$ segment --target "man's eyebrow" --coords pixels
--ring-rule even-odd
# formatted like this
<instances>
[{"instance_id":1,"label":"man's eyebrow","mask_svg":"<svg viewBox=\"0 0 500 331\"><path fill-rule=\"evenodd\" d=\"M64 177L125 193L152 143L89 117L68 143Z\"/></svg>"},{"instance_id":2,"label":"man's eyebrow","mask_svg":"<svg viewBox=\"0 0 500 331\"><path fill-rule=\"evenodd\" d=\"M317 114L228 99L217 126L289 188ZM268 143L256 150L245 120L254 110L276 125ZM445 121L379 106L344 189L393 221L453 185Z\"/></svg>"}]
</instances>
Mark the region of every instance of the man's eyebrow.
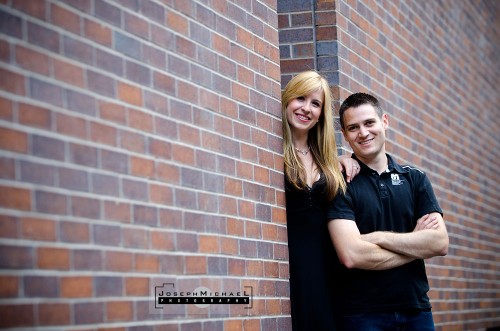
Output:
<instances>
[{"instance_id":1,"label":"man's eyebrow","mask_svg":"<svg viewBox=\"0 0 500 331\"><path fill-rule=\"evenodd\" d=\"M374 118L368 118L363 120L359 122L353 123L346 123L345 126L348 127L355 126L359 126L359 123L366 123L372 121L376 121L376 117L372 117Z\"/></svg>"}]
</instances>

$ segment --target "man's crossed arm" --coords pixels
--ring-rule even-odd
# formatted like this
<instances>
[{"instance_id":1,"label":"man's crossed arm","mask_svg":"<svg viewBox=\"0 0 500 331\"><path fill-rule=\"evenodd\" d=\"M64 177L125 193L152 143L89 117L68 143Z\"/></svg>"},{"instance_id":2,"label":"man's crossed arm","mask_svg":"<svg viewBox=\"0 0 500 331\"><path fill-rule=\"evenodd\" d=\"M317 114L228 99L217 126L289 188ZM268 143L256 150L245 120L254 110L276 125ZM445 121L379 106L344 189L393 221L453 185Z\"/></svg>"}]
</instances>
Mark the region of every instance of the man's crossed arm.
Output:
<instances>
[{"instance_id":1,"label":"man's crossed arm","mask_svg":"<svg viewBox=\"0 0 500 331\"><path fill-rule=\"evenodd\" d=\"M329 222L328 227L333 243L340 261L348 268L354 268L370 270L383 270L397 267L417 259L424 259L436 256L442 256L447 254L449 239L442 216L438 213L431 213L420 218L413 232L405 233L399 233L379 231L361 235L354 220L336 219Z\"/></svg>"}]
</instances>

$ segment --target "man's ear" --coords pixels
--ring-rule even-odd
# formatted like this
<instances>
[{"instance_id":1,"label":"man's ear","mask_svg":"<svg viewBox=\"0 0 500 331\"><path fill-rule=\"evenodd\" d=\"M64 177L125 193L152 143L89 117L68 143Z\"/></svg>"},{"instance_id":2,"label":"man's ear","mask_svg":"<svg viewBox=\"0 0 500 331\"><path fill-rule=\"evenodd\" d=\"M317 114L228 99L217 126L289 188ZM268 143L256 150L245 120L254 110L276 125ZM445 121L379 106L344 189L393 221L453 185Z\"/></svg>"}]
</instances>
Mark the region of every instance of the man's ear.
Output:
<instances>
[{"instance_id":1,"label":"man's ear","mask_svg":"<svg viewBox=\"0 0 500 331\"><path fill-rule=\"evenodd\" d=\"M382 121L384 129L387 129L389 126L389 119L387 114L385 112L382 116Z\"/></svg>"}]
</instances>

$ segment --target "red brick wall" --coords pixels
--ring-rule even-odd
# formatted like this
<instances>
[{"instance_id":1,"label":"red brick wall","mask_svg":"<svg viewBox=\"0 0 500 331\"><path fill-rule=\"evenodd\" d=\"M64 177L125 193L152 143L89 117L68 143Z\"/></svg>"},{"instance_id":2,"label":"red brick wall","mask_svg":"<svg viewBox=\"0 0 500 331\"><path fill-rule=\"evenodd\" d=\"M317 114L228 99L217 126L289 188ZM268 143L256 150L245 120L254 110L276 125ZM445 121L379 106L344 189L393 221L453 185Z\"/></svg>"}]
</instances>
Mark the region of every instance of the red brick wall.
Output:
<instances>
[{"instance_id":1,"label":"red brick wall","mask_svg":"<svg viewBox=\"0 0 500 331\"><path fill-rule=\"evenodd\" d=\"M315 0L316 18L312 16L310 6L302 8L303 1L278 1L282 84L294 73L310 68L314 61L314 54L296 51L305 43L314 49L305 35L313 36L316 30L318 59L323 56L321 43L333 39L332 50L338 62L330 81L333 89L340 101L352 92L365 91L379 96L390 117L389 152L397 156L400 161L416 165L428 173L443 209L450 237L449 256L427 260L427 267L431 288L430 295L434 308L435 320L438 330L479 330L500 325L500 289L498 285L500 198L500 179L495 173L500 155L500 123L497 109L500 101L498 59L500 41L499 2L495 1L337 1ZM324 22L325 10L334 12L334 18ZM326 72L317 59L317 70ZM316 29L312 29L312 21L316 21ZM321 31L329 32L323 38Z\"/></svg>"},{"instance_id":2,"label":"red brick wall","mask_svg":"<svg viewBox=\"0 0 500 331\"><path fill-rule=\"evenodd\" d=\"M287 250L283 186L280 111L280 78L276 2L271 0L233 1L73 0L59 1L1 0L0 11L0 327L45 327L51 330L99 330L273 330L290 328ZM166 282L174 284L177 291L192 291L201 285L213 291L236 291L250 285L253 289L253 308L246 310L240 306L214 305L207 309L197 309L192 305L176 305L174 312L168 306L159 313L154 309L154 290Z\"/></svg>"}]
</instances>

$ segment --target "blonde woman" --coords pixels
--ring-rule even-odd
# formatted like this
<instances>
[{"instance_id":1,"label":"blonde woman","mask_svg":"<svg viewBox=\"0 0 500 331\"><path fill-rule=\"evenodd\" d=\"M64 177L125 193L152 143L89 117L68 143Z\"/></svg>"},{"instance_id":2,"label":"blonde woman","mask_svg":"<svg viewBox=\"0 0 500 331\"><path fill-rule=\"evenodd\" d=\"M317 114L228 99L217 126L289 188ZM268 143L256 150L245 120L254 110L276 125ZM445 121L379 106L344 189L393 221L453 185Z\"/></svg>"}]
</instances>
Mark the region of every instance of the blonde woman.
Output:
<instances>
[{"instance_id":1,"label":"blonde woman","mask_svg":"<svg viewBox=\"0 0 500 331\"><path fill-rule=\"evenodd\" d=\"M306 330L335 330L334 307L334 299L330 283L336 279L332 272L337 259L329 235L326 223L326 212L328 205L339 192L344 192L347 187L341 170L343 166L348 181L359 172L359 164L351 158L343 158L340 165L336 147L333 122L332 99L329 85L325 78L314 71L306 71L293 77L282 92L282 114L285 168L287 221L289 253L292 326L293 331Z\"/></svg>"}]
</instances>

